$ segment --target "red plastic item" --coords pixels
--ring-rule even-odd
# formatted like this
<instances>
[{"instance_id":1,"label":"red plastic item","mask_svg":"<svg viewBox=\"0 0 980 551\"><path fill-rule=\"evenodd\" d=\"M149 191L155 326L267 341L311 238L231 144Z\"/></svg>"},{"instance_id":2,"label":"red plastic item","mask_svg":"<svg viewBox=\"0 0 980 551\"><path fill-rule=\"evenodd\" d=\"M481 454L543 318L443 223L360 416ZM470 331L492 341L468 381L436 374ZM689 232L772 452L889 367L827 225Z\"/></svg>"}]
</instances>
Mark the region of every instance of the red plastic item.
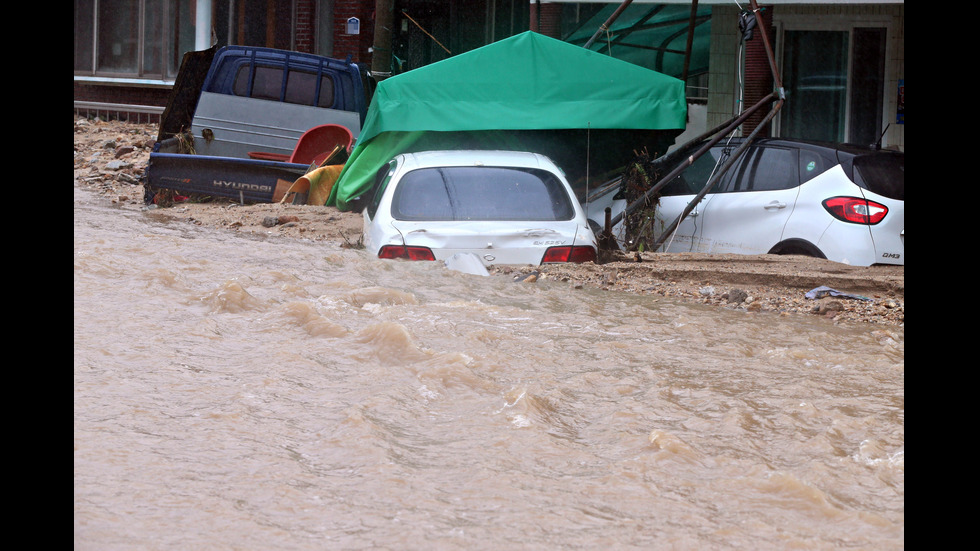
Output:
<instances>
[{"instance_id":1,"label":"red plastic item","mask_svg":"<svg viewBox=\"0 0 980 551\"><path fill-rule=\"evenodd\" d=\"M286 162L298 164L320 164L334 150L337 145L342 145L349 150L354 138L349 129L341 125L333 124L326 124L313 127L303 133L297 142L291 155L266 152L248 152L249 158L256 159Z\"/></svg>"}]
</instances>

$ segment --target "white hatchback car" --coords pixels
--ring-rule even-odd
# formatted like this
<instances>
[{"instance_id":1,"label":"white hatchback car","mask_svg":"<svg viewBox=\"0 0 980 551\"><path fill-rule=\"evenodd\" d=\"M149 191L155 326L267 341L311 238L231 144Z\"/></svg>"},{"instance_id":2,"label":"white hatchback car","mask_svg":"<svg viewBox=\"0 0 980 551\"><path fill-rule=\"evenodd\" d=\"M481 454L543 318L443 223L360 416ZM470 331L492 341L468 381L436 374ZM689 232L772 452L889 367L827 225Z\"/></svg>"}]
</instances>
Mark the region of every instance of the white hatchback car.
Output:
<instances>
[{"instance_id":1,"label":"white hatchback car","mask_svg":"<svg viewBox=\"0 0 980 551\"><path fill-rule=\"evenodd\" d=\"M666 240L661 251L752 254L803 254L859 266L878 264L904 265L904 153L846 146L838 146L783 139L761 139L755 141ZM663 189L654 222L654 235L658 235L677 218L708 181L713 172L726 161L738 145L738 141L714 147Z\"/></svg>"},{"instance_id":2,"label":"white hatchback car","mask_svg":"<svg viewBox=\"0 0 980 551\"><path fill-rule=\"evenodd\" d=\"M364 211L364 240L366 249L379 257L445 261L458 254L473 254L483 265L530 264L595 261L597 247L596 240L581 206L560 169L547 157L536 153L504 151L430 151L398 155L377 173L373 189L365 195L367 202Z\"/></svg>"}]
</instances>

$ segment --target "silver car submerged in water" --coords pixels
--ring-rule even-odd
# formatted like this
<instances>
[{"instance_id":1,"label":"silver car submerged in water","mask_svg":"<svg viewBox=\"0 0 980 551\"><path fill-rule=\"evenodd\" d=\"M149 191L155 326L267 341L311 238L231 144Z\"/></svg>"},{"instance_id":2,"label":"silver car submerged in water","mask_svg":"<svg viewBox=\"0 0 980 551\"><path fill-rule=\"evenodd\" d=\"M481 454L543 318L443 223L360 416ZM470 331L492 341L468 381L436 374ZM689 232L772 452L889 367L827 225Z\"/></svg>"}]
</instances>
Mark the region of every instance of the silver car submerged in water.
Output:
<instances>
[{"instance_id":1,"label":"silver car submerged in water","mask_svg":"<svg viewBox=\"0 0 980 551\"><path fill-rule=\"evenodd\" d=\"M595 260L597 244L584 212L560 169L547 157L536 153L509 151L430 151L403 154L396 157L379 172L364 213L364 237L366 249L381 258L446 261L456 255L467 254L477 257L484 266L515 264L535 265L560 262L586 262Z\"/></svg>"}]
</instances>

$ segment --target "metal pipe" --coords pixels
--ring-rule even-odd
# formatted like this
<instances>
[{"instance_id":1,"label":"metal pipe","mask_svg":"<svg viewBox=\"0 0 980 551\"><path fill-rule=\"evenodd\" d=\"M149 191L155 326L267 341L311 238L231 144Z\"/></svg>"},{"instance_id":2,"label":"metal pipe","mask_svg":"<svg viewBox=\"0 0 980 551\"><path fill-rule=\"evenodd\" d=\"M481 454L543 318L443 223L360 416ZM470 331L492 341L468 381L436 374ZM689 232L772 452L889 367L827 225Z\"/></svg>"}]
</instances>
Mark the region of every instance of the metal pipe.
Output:
<instances>
[{"instance_id":1,"label":"metal pipe","mask_svg":"<svg viewBox=\"0 0 980 551\"><path fill-rule=\"evenodd\" d=\"M698 0L693 0L692 3L688 29L684 64L681 81L684 81L686 90L690 58L693 45L693 40L696 17L698 6Z\"/></svg>"},{"instance_id":2,"label":"metal pipe","mask_svg":"<svg viewBox=\"0 0 980 551\"><path fill-rule=\"evenodd\" d=\"M588 50L598 37L604 32L609 30L609 28L621 14L632 2L632 0L624 0L622 3L606 21L597 30L584 46Z\"/></svg>"},{"instance_id":3,"label":"metal pipe","mask_svg":"<svg viewBox=\"0 0 980 551\"><path fill-rule=\"evenodd\" d=\"M699 157L706 152L726 135L743 123L745 119L756 111L762 106L775 98L777 94L771 93L756 104L732 120L722 131L717 133L710 141L705 144L695 153L689 156L685 162L676 167L656 184L645 192L643 196L627 206L624 211L616 215L612 221L612 226L616 225L626 216L636 211L642 204L684 170L690 166Z\"/></svg>"},{"instance_id":4,"label":"metal pipe","mask_svg":"<svg viewBox=\"0 0 980 551\"><path fill-rule=\"evenodd\" d=\"M760 34L766 51L768 60L773 76L776 89L779 93L780 99L785 99L785 95L783 91L783 85L775 61L773 50L769 40L766 26L760 25ZM750 0L753 12L757 17L761 17L759 8L756 0Z\"/></svg>"}]
</instances>

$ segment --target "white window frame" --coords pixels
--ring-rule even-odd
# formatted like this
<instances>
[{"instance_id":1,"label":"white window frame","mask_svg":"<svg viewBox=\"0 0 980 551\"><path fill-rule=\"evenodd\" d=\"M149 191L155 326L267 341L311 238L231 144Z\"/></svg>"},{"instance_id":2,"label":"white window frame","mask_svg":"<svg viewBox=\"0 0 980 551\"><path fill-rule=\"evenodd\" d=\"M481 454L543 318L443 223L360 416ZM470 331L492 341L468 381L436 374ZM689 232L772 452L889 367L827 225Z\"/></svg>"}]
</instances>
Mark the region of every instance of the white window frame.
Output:
<instances>
[{"instance_id":1,"label":"white window frame","mask_svg":"<svg viewBox=\"0 0 980 551\"><path fill-rule=\"evenodd\" d=\"M885 46L884 97L882 97L881 116L886 125L891 119L889 113L893 104L887 93L892 89L888 84L897 80L897 67L891 39L896 31L893 17L886 15L856 15L848 14L840 16L830 15L816 16L812 14L785 14L776 9L773 18L773 24L776 35L777 50L774 54L781 76L784 72L783 62L784 56L785 31L848 31L848 57L846 67L848 78L851 75L854 43L853 34L855 28L884 28L886 33ZM849 140L851 116L851 78L847 82L845 116L844 141ZM773 121L774 136L781 136L781 116L777 116Z\"/></svg>"}]
</instances>

